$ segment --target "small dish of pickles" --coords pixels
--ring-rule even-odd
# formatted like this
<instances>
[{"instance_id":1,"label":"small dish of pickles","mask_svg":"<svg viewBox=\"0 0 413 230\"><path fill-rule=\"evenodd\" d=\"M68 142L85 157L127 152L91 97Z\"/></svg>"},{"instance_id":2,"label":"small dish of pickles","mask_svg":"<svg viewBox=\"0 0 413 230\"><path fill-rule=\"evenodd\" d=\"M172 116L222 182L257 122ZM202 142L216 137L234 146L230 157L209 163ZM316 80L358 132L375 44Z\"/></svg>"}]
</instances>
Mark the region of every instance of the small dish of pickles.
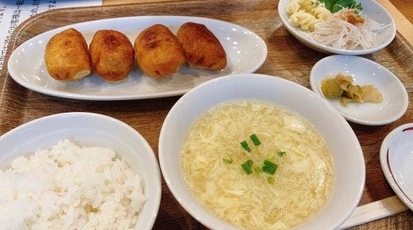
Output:
<instances>
[{"instance_id":1,"label":"small dish of pickles","mask_svg":"<svg viewBox=\"0 0 413 230\"><path fill-rule=\"evenodd\" d=\"M332 55L324 58L317 62L313 67L310 73L310 83L311 89L331 103L348 121L360 124L373 126L389 124L403 116L407 109L408 105L408 98L406 90L403 84L393 73L383 66L369 59L363 57L347 55Z\"/></svg>"}]
</instances>

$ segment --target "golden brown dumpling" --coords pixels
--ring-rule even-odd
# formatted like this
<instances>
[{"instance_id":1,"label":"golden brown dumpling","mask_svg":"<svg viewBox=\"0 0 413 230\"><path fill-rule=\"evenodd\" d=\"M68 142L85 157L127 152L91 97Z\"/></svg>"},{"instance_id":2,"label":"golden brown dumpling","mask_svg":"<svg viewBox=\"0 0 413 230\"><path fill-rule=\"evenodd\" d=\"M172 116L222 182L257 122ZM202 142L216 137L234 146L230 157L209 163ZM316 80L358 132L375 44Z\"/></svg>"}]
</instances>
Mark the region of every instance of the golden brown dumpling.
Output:
<instances>
[{"instance_id":1,"label":"golden brown dumpling","mask_svg":"<svg viewBox=\"0 0 413 230\"><path fill-rule=\"evenodd\" d=\"M66 81L75 80L79 80L90 74L91 69L88 52L88 46L82 34L78 31L72 28L69 28L53 36L46 45L45 53L44 57L47 70L51 77L57 80L62 80Z\"/></svg>"},{"instance_id":2,"label":"golden brown dumpling","mask_svg":"<svg viewBox=\"0 0 413 230\"><path fill-rule=\"evenodd\" d=\"M175 35L166 27L160 24L156 24L147 28L138 35L135 41L134 46L136 62L145 74L155 78L161 78L177 72L181 65L185 63L184 51Z\"/></svg>"},{"instance_id":3,"label":"golden brown dumpling","mask_svg":"<svg viewBox=\"0 0 413 230\"><path fill-rule=\"evenodd\" d=\"M118 31L112 30L100 30L95 33L89 48L91 62L93 71L105 80L109 82L118 82L127 79L134 64L134 53L132 44L124 34Z\"/></svg>"},{"instance_id":4,"label":"golden brown dumpling","mask_svg":"<svg viewBox=\"0 0 413 230\"><path fill-rule=\"evenodd\" d=\"M192 22L189 22L182 24L177 33L177 36L183 47L185 52L186 62L191 66L197 68L217 71L225 68L227 64L226 52L220 42L217 38L205 25Z\"/></svg>"}]
</instances>

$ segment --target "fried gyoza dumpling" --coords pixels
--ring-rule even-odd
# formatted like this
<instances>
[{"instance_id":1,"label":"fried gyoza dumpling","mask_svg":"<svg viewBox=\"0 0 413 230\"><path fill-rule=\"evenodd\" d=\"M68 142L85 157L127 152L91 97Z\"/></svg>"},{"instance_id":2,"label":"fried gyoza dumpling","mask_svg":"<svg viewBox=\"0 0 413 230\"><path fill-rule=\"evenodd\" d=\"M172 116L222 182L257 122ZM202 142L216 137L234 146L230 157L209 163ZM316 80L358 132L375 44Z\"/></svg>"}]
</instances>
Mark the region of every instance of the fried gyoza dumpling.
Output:
<instances>
[{"instance_id":1,"label":"fried gyoza dumpling","mask_svg":"<svg viewBox=\"0 0 413 230\"><path fill-rule=\"evenodd\" d=\"M137 37L134 44L136 62L145 74L155 78L161 78L177 72L181 65L185 63L184 51L175 35L166 27L160 24L156 24L149 27L142 31Z\"/></svg>"},{"instance_id":2,"label":"fried gyoza dumpling","mask_svg":"<svg viewBox=\"0 0 413 230\"><path fill-rule=\"evenodd\" d=\"M112 30L100 30L95 33L89 48L91 62L93 71L105 80L109 82L117 82L125 80L129 75L134 63L134 53L132 44L124 34L118 31Z\"/></svg>"},{"instance_id":3,"label":"fried gyoza dumpling","mask_svg":"<svg viewBox=\"0 0 413 230\"><path fill-rule=\"evenodd\" d=\"M186 61L190 66L197 68L217 71L225 68L227 63L226 53L222 45L215 35L205 26L206 25L190 22L182 24L177 33L177 36L184 49L185 53Z\"/></svg>"},{"instance_id":4,"label":"fried gyoza dumpling","mask_svg":"<svg viewBox=\"0 0 413 230\"><path fill-rule=\"evenodd\" d=\"M75 80L79 80L90 74L91 69L88 52L88 47L84 37L80 32L72 28L69 28L53 36L46 45L45 53L44 57L47 70L51 77L57 80L62 80L66 81Z\"/></svg>"}]
</instances>

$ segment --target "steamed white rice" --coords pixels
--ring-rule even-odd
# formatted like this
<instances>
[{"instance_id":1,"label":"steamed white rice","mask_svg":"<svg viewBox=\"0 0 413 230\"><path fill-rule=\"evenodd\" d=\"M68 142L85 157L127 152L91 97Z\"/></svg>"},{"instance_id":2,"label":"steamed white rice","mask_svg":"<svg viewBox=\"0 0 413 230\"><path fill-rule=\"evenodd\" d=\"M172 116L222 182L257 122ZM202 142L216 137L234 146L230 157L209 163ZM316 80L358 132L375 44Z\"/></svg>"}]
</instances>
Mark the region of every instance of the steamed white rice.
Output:
<instances>
[{"instance_id":1,"label":"steamed white rice","mask_svg":"<svg viewBox=\"0 0 413 230\"><path fill-rule=\"evenodd\" d=\"M49 229L133 229L145 201L140 178L126 163L123 159L118 158L112 149L95 146L87 147L81 147L68 140L62 140L56 145L49 149L38 150L31 156L18 158L13 161L10 168L5 171L0 171L0 230Z\"/></svg>"}]
</instances>

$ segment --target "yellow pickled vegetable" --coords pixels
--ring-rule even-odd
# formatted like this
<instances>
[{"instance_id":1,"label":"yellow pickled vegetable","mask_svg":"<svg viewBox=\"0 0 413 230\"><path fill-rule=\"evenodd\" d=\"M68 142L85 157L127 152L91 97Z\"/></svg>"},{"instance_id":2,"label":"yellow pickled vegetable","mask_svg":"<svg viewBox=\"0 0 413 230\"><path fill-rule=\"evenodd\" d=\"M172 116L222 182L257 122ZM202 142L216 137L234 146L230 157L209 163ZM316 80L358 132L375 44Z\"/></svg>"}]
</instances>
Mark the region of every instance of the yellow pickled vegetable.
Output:
<instances>
[{"instance_id":1,"label":"yellow pickled vegetable","mask_svg":"<svg viewBox=\"0 0 413 230\"><path fill-rule=\"evenodd\" d=\"M341 89L345 91L347 91L352 84L353 80L354 79L350 76L345 75L341 73L337 74L335 78L334 78L340 86Z\"/></svg>"},{"instance_id":2,"label":"yellow pickled vegetable","mask_svg":"<svg viewBox=\"0 0 413 230\"><path fill-rule=\"evenodd\" d=\"M330 78L322 81L321 85L321 89L323 93L326 98L334 98L339 97L343 94L343 90L335 79L331 78Z\"/></svg>"},{"instance_id":3,"label":"yellow pickled vegetable","mask_svg":"<svg viewBox=\"0 0 413 230\"><path fill-rule=\"evenodd\" d=\"M325 97L330 99L340 97L341 105L347 106L349 102L353 102L362 103L368 102L379 103L383 101L383 97L379 90L373 85L366 85L362 86L358 85L352 85L353 77L349 76L339 73L334 78L330 78L324 79L321 83L321 89Z\"/></svg>"},{"instance_id":4,"label":"yellow pickled vegetable","mask_svg":"<svg viewBox=\"0 0 413 230\"><path fill-rule=\"evenodd\" d=\"M351 85L348 90L344 92L343 96L348 98L351 99L356 102L363 103L363 99L362 97L363 93L362 91L362 87L358 85Z\"/></svg>"},{"instance_id":5,"label":"yellow pickled vegetable","mask_svg":"<svg viewBox=\"0 0 413 230\"><path fill-rule=\"evenodd\" d=\"M383 101L383 97L379 90L373 85L363 85L362 88L363 95L362 96L364 101L367 102L380 103Z\"/></svg>"}]
</instances>

